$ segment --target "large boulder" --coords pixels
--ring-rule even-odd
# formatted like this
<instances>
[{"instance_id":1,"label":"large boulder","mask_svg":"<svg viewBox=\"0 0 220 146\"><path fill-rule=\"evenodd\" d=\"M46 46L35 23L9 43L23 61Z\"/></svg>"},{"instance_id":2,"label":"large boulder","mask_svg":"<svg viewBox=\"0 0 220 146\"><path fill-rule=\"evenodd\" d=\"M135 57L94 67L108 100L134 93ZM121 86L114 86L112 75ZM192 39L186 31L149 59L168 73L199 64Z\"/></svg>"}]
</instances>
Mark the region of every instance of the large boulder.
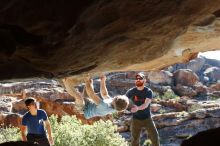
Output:
<instances>
[{"instance_id":1,"label":"large boulder","mask_svg":"<svg viewBox=\"0 0 220 146\"><path fill-rule=\"evenodd\" d=\"M21 123L22 116L18 114L11 113L7 113L7 115L6 113L4 117L3 115L4 119L2 124L4 124L4 126L8 126L6 127L11 126L18 127L22 124Z\"/></svg>"},{"instance_id":2,"label":"large boulder","mask_svg":"<svg viewBox=\"0 0 220 146\"><path fill-rule=\"evenodd\" d=\"M148 73L148 78L150 82L154 84L165 85L171 85L172 83L172 75L173 77L172 73L171 73L168 71L160 70L162 71L156 72L157 71L152 71Z\"/></svg>"},{"instance_id":3,"label":"large boulder","mask_svg":"<svg viewBox=\"0 0 220 146\"><path fill-rule=\"evenodd\" d=\"M198 76L193 72L191 71L193 70L184 69L180 69L176 71L175 71L173 75L174 77L174 83L175 85L180 84L186 86L191 86L191 87L196 84L199 80Z\"/></svg>"}]
</instances>

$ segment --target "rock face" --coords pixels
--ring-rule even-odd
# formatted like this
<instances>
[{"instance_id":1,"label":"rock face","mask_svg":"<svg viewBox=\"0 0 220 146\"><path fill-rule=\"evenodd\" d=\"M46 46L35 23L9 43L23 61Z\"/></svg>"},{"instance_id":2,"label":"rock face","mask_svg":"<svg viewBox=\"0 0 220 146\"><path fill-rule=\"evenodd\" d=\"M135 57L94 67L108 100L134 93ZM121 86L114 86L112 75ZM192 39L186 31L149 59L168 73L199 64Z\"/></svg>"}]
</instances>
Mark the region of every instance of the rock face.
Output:
<instances>
[{"instance_id":1,"label":"rock face","mask_svg":"<svg viewBox=\"0 0 220 146\"><path fill-rule=\"evenodd\" d=\"M92 1L91 0L57 1L14 0L1 2L0 27L0 80L6 80L20 78L36 77L57 78L61 78L67 76L73 76L77 80L76 84L82 81L81 76L76 76L82 73L87 72L94 74L104 71L154 70L163 68L175 63L186 62L195 57L199 51L206 51L219 49L219 26L219 12L220 8L219 4L219 0L205 1L207 0L179 1L154 0L131 1L118 0L104 1L100 0Z\"/></svg>"}]
</instances>

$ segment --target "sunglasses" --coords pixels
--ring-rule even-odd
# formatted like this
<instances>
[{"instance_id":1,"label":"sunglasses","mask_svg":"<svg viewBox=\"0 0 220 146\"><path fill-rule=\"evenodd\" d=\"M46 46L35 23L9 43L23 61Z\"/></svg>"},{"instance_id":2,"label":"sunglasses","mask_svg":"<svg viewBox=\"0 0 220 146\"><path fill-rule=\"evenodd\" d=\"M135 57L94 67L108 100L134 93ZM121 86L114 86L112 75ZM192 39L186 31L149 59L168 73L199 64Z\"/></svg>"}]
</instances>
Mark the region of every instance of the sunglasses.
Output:
<instances>
[{"instance_id":1,"label":"sunglasses","mask_svg":"<svg viewBox=\"0 0 220 146\"><path fill-rule=\"evenodd\" d=\"M143 80L143 78L139 78L141 77L137 78L135 79L137 80Z\"/></svg>"}]
</instances>

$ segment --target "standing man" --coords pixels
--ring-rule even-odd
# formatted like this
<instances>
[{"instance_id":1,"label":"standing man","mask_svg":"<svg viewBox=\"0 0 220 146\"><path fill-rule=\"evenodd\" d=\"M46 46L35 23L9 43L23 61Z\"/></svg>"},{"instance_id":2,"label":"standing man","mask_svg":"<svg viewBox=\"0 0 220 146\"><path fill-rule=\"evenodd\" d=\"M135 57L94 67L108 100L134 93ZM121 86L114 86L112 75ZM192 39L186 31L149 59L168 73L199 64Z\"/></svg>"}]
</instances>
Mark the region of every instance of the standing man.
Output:
<instances>
[{"instance_id":1,"label":"standing man","mask_svg":"<svg viewBox=\"0 0 220 146\"><path fill-rule=\"evenodd\" d=\"M158 132L153 121L151 117L150 104L152 99L153 93L151 89L145 86L146 80L145 75L142 73L138 73L137 75L136 73L135 83L136 87L132 88L131 89L127 91L126 95L133 103L133 107L132 105L131 111L133 114L131 125L131 137L132 135L131 144L133 146L139 146L139 140L142 127L143 128L145 128L147 132L149 138L152 142L152 146L160 146L159 137Z\"/></svg>"},{"instance_id":2,"label":"standing man","mask_svg":"<svg viewBox=\"0 0 220 146\"><path fill-rule=\"evenodd\" d=\"M38 109L37 104L34 98L28 98L25 100L25 104L29 111L25 113L22 119L21 131L22 141L26 141L39 144L39 145L44 146L48 146L53 145L53 139L51 133L51 128L47 115L45 111L41 109ZM48 139L44 126L45 125L48 135ZM26 132L27 130L27 134L26 136Z\"/></svg>"}]
</instances>

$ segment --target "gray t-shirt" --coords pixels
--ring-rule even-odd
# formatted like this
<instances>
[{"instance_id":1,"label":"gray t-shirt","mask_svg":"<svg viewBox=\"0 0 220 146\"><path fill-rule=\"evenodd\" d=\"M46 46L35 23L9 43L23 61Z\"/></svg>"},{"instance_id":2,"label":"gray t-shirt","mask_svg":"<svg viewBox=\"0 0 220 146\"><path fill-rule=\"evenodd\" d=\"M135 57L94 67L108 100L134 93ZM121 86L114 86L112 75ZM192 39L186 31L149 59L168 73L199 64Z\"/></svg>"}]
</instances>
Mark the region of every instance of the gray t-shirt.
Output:
<instances>
[{"instance_id":1,"label":"gray t-shirt","mask_svg":"<svg viewBox=\"0 0 220 146\"><path fill-rule=\"evenodd\" d=\"M112 98L108 98L110 99L100 99L100 101L99 105L95 105L97 104L90 102L92 101L88 101L88 99L85 101L86 103L84 111L84 115L86 119L87 119L98 116L103 116L114 113L115 112L117 111L111 106Z\"/></svg>"}]
</instances>

